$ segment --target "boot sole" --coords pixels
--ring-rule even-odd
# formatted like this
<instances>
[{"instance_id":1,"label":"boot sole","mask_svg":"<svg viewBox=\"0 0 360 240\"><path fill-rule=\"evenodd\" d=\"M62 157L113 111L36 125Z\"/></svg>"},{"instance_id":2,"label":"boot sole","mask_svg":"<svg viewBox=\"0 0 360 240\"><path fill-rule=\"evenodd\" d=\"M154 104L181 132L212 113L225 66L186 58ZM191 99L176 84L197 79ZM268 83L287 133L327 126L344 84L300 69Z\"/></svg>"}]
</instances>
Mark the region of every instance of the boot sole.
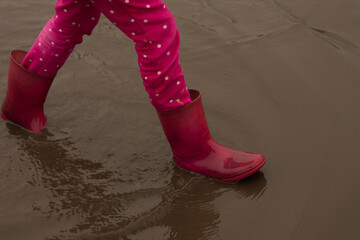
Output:
<instances>
[{"instance_id":1,"label":"boot sole","mask_svg":"<svg viewBox=\"0 0 360 240\"><path fill-rule=\"evenodd\" d=\"M228 178L213 178L216 179L218 181L227 183L234 182L241 180L248 177L252 175L258 171L265 165L266 160L264 157L263 161L262 161L255 167L246 172L234 177Z\"/></svg>"},{"instance_id":2,"label":"boot sole","mask_svg":"<svg viewBox=\"0 0 360 240\"><path fill-rule=\"evenodd\" d=\"M180 169L185 171L189 173L203 176L214 179L215 180L224 183L231 183L239 181L243 179L252 175L258 171L265 165L266 159L265 157L260 163L253 168L239 175L233 177L227 178L217 178L209 176L196 172L187 170L186 168L181 167L179 163L175 161L174 162L176 166Z\"/></svg>"}]
</instances>

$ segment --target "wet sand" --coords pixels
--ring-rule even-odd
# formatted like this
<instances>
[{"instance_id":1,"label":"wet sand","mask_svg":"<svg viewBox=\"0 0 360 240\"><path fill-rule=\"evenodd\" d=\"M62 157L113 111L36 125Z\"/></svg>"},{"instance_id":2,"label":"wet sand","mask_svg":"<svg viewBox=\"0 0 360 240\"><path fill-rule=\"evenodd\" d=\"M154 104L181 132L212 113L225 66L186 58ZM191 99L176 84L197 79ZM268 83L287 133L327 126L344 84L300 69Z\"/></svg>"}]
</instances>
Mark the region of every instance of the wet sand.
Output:
<instances>
[{"instance_id":1,"label":"wet sand","mask_svg":"<svg viewBox=\"0 0 360 240\"><path fill-rule=\"evenodd\" d=\"M58 75L50 91L45 108L48 119L47 129L40 135L31 134L9 123L0 122L0 238L5 240L59 240L82 239L96 240L185 239L360 239L358 227L360 214L359 172L360 102L360 71L358 67L360 58L360 2L353 0L301 0L296 1L272 0L168 0L166 2L176 17L182 38L181 60L188 87L201 90L210 129L215 139L224 145L250 151L262 152L267 158L267 163L261 171L246 180L233 184L224 184L179 170L172 163L171 152L155 113L142 86L132 42L118 30L103 18L91 37L86 37L83 44L79 45ZM1 0L0 5L0 99L5 97L9 52L13 49L28 49L43 26L53 13L54 1L36 0Z\"/></svg>"}]
</instances>

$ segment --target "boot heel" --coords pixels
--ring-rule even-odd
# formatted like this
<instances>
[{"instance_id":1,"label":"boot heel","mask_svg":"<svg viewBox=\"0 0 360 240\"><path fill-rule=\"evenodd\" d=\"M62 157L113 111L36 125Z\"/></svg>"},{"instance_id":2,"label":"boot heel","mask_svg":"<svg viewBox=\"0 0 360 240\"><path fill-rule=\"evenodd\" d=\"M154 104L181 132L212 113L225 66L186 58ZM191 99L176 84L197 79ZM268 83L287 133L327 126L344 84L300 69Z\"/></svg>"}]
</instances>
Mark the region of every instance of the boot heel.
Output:
<instances>
[{"instance_id":1,"label":"boot heel","mask_svg":"<svg viewBox=\"0 0 360 240\"><path fill-rule=\"evenodd\" d=\"M2 113L1 114L1 118L6 121L10 120Z\"/></svg>"}]
</instances>

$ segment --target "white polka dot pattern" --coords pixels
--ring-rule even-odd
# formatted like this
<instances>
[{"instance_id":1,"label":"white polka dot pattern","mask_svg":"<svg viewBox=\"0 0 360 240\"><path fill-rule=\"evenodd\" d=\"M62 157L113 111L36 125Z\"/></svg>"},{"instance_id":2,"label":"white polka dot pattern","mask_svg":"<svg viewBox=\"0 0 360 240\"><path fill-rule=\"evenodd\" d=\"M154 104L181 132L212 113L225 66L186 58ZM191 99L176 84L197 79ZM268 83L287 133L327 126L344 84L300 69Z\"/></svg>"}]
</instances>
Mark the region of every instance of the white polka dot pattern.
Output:
<instances>
[{"instance_id":1,"label":"white polka dot pattern","mask_svg":"<svg viewBox=\"0 0 360 240\"><path fill-rule=\"evenodd\" d=\"M73 4L66 4L61 1L57 1L55 9L56 13L43 30L25 58L23 64L30 70L46 76L52 76L56 74L73 50L76 44L81 43L84 33L89 35L97 23L101 12L117 27L123 30L135 43L136 50L139 55L139 64L141 75L143 76L145 89L149 94L150 101L158 110L170 110L188 103L190 99L179 62L178 48L180 43L179 34L173 16L165 4L159 0L84 0L80 1L75 0Z\"/></svg>"}]
</instances>

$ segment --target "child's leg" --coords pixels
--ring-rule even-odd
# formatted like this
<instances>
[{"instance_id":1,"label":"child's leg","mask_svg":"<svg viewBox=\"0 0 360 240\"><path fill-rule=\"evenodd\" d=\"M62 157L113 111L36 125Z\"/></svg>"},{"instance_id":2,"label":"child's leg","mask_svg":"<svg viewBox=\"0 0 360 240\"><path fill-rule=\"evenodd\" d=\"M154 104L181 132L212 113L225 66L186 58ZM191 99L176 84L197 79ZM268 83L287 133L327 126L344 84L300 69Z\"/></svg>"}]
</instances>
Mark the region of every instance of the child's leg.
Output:
<instances>
[{"instance_id":1,"label":"child's leg","mask_svg":"<svg viewBox=\"0 0 360 240\"><path fill-rule=\"evenodd\" d=\"M44 114L43 107L48 91L57 72L67 59L76 44L81 43L83 34L90 34L100 17L100 13L89 0L58 0L56 4L56 14L48 23L41 32L35 43L28 53L18 50L12 51L10 57L7 93L1 108L1 117L34 132L40 132L44 127L46 123L46 118Z\"/></svg>"},{"instance_id":2,"label":"child's leg","mask_svg":"<svg viewBox=\"0 0 360 240\"><path fill-rule=\"evenodd\" d=\"M130 38L135 42L135 48L137 52L140 70L145 88L154 107L159 110L166 111L173 110L190 102L190 98L179 62L179 53L180 39L179 34L174 17L162 0L93 0L94 5L112 22L126 34Z\"/></svg>"},{"instance_id":3,"label":"child's leg","mask_svg":"<svg viewBox=\"0 0 360 240\"><path fill-rule=\"evenodd\" d=\"M97 24L101 14L91 2L87 0L58 0L55 7L56 12L40 33L34 44L24 59L22 65L31 71L39 74L43 76L55 76L58 70L60 69L67 59L76 45L82 42L82 38L84 34L90 35L93 29Z\"/></svg>"}]
</instances>

